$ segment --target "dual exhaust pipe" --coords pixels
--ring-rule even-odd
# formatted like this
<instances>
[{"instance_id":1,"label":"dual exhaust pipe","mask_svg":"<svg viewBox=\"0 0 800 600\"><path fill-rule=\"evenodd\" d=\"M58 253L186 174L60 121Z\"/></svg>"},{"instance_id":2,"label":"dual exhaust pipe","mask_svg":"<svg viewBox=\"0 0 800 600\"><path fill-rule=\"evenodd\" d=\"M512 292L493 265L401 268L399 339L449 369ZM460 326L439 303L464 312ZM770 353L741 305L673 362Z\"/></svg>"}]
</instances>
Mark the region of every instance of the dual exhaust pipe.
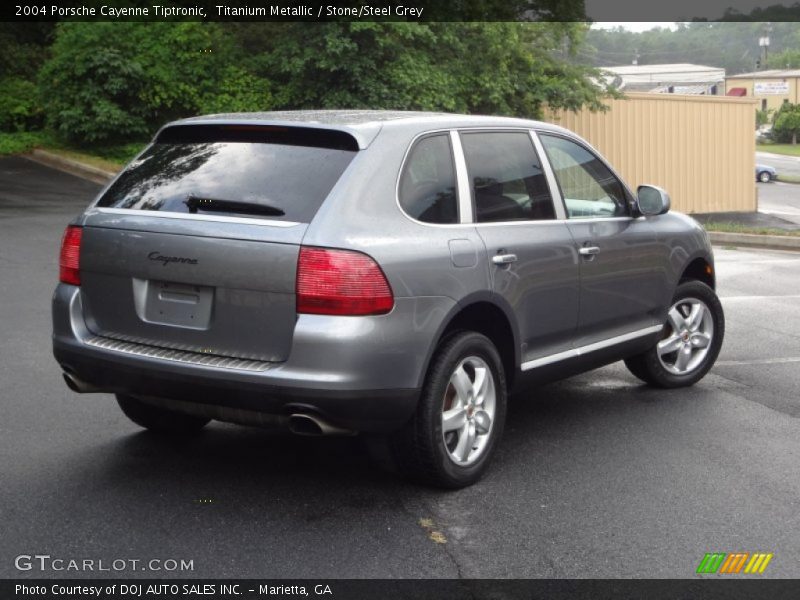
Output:
<instances>
[{"instance_id":1,"label":"dual exhaust pipe","mask_svg":"<svg viewBox=\"0 0 800 600\"><path fill-rule=\"evenodd\" d=\"M304 413L293 413L288 418L288 427L291 432L297 435L310 436L327 436L336 435L341 436L356 435L355 431L339 427L316 415ZM62 376L66 384L71 390L77 393L100 393L109 392L110 390L100 388L81 379L65 371Z\"/></svg>"}]
</instances>

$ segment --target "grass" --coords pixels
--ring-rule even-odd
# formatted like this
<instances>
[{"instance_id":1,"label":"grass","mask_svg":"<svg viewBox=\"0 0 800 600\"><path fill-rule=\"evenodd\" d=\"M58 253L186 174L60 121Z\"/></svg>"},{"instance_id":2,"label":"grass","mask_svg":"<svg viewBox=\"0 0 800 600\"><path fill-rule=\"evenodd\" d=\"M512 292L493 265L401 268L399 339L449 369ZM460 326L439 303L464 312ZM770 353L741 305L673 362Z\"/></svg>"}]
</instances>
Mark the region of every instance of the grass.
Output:
<instances>
[{"instance_id":1,"label":"grass","mask_svg":"<svg viewBox=\"0 0 800 600\"><path fill-rule=\"evenodd\" d=\"M60 148L44 147L42 149L54 154L105 170L115 172L121 169L124 163L79 151Z\"/></svg>"},{"instance_id":2,"label":"grass","mask_svg":"<svg viewBox=\"0 0 800 600\"><path fill-rule=\"evenodd\" d=\"M800 184L800 176L787 174L782 174L782 173L778 175L777 181L785 183Z\"/></svg>"},{"instance_id":3,"label":"grass","mask_svg":"<svg viewBox=\"0 0 800 600\"><path fill-rule=\"evenodd\" d=\"M790 156L800 156L800 142L796 145L788 144L756 144L756 150L760 152L766 152Z\"/></svg>"},{"instance_id":4,"label":"grass","mask_svg":"<svg viewBox=\"0 0 800 600\"><path fill-rule=\"evenodd\" d=\"M146 143L138 143L108 146L99 146L83 148L74 147L59 140L51 133L46 131L37 132L0 132L0 156L26 153L38 148L109 171L118 171L128 162L141 151Z\"/></svg>"},{"instance_id":5,"label":"grass","mask_svg":"<svg viewBox=\"0 0 800 600\"><path fill-rule=\"evenodd\" d=\"M30 151L36 147L40 147L47 144L49 140L49 135L42 132L0 132L0 156L24 153Z\"/></svg>"},{"instance_id":6,"label":"grass","mask_svg":"<svg viewBox=\"0 0 800 600\"><path fill-rule=\"evenodd\" d=\"M752 226L733 222L711 222L703 223L704 228L708 231L731 233L737 233L763 235L775 235L795 237L800 237L800 230L787 230L776 228Z\"/></svg>"}]
</instances>

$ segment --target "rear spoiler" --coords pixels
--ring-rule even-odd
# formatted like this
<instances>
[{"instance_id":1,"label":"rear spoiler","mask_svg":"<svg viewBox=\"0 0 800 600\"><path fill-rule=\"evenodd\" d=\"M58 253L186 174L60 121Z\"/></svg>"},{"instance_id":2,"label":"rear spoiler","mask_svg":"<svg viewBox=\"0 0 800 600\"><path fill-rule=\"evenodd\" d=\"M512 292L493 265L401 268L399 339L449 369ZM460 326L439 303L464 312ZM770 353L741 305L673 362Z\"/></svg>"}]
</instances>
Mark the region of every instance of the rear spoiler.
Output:
<instances>
[{"instance_id":1,"label":"rear spoiler","mask_svg":"<svg viewBox=\"0 0 800 600\"><path fill-rule=\"evenodd\" d=\"M340 130L289 125L257 124L237 124L179 124L166 126L156 136L153 143L179 144L229 142L262 143L325 148L355 152L359 150L359 142L354 136L347 132Z\"/></svg>"}]
</instances>

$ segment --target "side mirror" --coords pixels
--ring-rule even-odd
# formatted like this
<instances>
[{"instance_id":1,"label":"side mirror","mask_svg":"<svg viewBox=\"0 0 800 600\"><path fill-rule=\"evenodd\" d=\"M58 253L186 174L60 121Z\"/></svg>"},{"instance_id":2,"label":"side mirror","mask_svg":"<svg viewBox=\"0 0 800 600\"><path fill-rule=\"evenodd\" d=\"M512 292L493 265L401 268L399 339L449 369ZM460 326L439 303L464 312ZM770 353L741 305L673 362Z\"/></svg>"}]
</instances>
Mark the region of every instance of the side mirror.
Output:
<instances>
[{"instance_id":1,"label":"side mirror","mask_svg":"<svg viewBox=\"0 0 800 600\"><path fill-rule=\"evenodd\" d=\"M668 212L671 204L669 194L664 190L658 187L650 185L640 185L637 190L637 194L638 198L637 203L639 211L642 215L649 216L657 216Z\"/></svg>"}]
</instances>

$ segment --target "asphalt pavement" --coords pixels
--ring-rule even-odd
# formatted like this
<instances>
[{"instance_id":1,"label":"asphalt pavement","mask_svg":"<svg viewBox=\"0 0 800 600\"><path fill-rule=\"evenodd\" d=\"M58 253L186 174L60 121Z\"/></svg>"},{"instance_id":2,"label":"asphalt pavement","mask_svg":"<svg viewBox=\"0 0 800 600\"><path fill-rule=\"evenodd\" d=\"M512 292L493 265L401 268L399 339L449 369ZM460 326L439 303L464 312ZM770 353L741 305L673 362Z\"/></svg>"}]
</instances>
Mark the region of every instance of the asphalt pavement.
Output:
<instances>
[{"instance_id":1,"label":"asphalt pavement","mask_svg":"<svg viewBox=\"0 0 800 600\"><path fill-rule=\"evenodd\" d=\"M800 184L786 183L777 181L769 183L758 183L758 212L789 222L795 227L800 227Z\"/></svg>"},{"instance_id":2,"label":"asphalt pavement","mask_svg":"<svg viewBox=\"0 0 800 600\"><path fill-rule=\"evenodd\" d=\"M57 253L63 228L92 198L99 186L18 158L2 158L0 162L0 456L0 577L158 577L162 576L283 578L300 577L487 577L491 578L588 577L692 578L705 552L770 552L775 555L762 577L797 577L800 564L800 435L800 253L717 249L718 286L727 318L726 340L718 364L704 380L690 389L667 391L645 388L620 363L514 397L504 440L486 478L469 489L447 493L409 484L371 465L358 439L297 437L214 423L198 436L184 441L157 439L124 418L110 395L75 395L64 386L50 349L50 298L57 279ZM192 560L193 571L165 572L127 568L117 572L18 571L15 557L36 553L64 559Z\"/></svg>"}]
</instances>

